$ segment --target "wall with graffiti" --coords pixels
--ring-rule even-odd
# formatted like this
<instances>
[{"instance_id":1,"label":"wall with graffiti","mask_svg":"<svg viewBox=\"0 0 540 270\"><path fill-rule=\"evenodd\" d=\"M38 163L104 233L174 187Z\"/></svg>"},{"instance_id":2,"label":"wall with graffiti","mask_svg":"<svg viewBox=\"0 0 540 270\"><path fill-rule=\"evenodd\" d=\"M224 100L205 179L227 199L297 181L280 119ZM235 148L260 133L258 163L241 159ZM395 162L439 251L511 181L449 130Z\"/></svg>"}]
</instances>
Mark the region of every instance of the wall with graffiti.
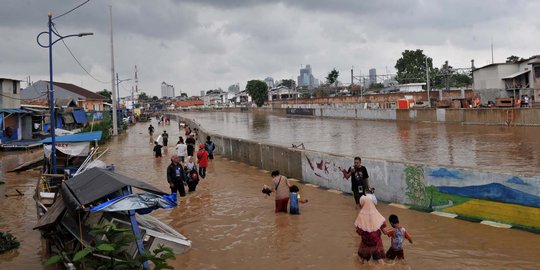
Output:
<instances>
[{"instance_id":1,"label":"wall with graffiti","mask_svg":"<svg viewBox=\"0 0 540 270\"><path fill-rule=\"evenodd\" d=\"M527 228L540 229L540 179L499 173L424 165L410 164L381 160L363 159L362 163L368 170L370 185L376 188L376 195L382 201L402 203L430 211L438 211L452 213L464 218L476 220L489 220ZM345 157L311 151L303 151L302 170L303 180L329 188L351 193L351 188L349 180L345 178L345 173L353 164L353 157Z\"/></svg>"}]
</instances>

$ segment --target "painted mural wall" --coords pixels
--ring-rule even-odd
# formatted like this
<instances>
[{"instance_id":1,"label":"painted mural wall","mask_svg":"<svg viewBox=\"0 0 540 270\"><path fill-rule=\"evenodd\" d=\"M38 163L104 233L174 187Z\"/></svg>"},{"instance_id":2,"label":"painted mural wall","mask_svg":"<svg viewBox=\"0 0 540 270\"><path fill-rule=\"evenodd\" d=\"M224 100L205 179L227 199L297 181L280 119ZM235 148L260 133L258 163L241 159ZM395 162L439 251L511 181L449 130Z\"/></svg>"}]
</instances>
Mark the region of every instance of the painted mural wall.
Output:
<instances>
[{"instance_id":1,"label":"painted mural wall","mask_svg":"<svg viewBox=\"0 0 540 270\"><path fill-rule=\"evenodd\" d=\"M532 177L523 177L515 175L466 169L455 168L364 158L361 163L367 168L370 185L376 189L375 193L378 199L382 201L405 204L410 206L428 211L438 211L456 214L461 217L476 220L487 220L509 224L518 227L540 230L540 179ZM283 160L286 164L280 164L290 172L297 172L302 176L294 176L306 182L348 193L352 193L349 179L345 179L345 173L353 164L353 157L307 150L289 149L281 147L279 153L288 151L288 155L295 158ZM255 142L240 140L233 147L249 149L250 153L258 153L259 157L250 157L251 165L260 166L270 162L277 156L268 154L269 146ZM232 144L224 142L237 139L219 135L207 134L212 136L217 146L217 153L234 159ZM301 154L301 163L296 157L299 150ZM201 128L201 135L207 135L206 131ZM188 120L190 125L197 125Z\"/></svg>"},{"instance_id":2,"label":"painted mural wall","mask_svg":"<svg viewBox=\"0 0 540 270\"><path fill-rule=\"evenodd\" d=\"M483 220L489 220L527 228L540 229L540 180L536 178L529 178L505 174L425 165L409 164L381 160L363 159L362 163L368 170L370 185L376 188L376 196L382 201L402 203L430 211L440 211L456 214L464 218ZM353 164L353 157L345 157L311 151L303 151L302 166L303 180L312 183L325 187L351 193L350 181L345 178L345 173Z\"/></svg>"}]
</instances>

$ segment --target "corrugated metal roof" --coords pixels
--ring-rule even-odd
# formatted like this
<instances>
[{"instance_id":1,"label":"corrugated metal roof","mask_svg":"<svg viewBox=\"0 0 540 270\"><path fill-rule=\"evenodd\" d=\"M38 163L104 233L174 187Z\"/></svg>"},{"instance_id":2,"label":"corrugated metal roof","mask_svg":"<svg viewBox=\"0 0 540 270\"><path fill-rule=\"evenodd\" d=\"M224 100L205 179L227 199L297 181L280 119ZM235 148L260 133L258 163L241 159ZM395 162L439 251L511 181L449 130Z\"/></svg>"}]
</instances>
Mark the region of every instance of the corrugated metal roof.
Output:
<instances>
[{"instance_id":1,"label":"corrugated metal roof","mask_svg":"<svg viewBox=\"0 0 540 270\"><path fill-rule=\"evenodd\" d=\"M526 71L521 71L510 75L502 78L500 79L512 79L519 76L524 74L530 72L530 70L524 70Z\"/></svg>"},{"instance_id":2,"label":"corrugated metal roof","mask_svg":"<svg viewBox=\"0 0 540 270\"><path fill-rule=\"evenodd\" d=\"M0 108L0 112L15 113L29 113L28 111L21 109L13 109L5 108L7 109Z\"/></svg>"}]
</instances>

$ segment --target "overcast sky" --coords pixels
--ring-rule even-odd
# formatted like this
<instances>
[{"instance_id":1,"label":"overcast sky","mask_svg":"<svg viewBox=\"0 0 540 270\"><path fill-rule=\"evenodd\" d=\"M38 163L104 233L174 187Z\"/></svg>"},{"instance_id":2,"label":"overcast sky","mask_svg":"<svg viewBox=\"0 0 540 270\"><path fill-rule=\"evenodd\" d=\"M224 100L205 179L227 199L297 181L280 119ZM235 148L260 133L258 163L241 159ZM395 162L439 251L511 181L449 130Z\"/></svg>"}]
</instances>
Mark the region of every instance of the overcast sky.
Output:
<instances>
[{"instance_id":1,"label":"overcast sky","mask_svg":"<svg viewBox=\"0 0 540 270\"><path fill-rule=\"evenodd\" d=\"M268 76L278 79L296 79L301 66L311 65L315 77L322 80L333 67L340 71L339 81L350 83L350 69L354 66L355 75L366 74L369 68L376 68L378 74L395 73L394 65L404 49L423 49L428 56L434 58L434 66L441 66L447 59L453 67L470 67L470 60L474 59L477 67L491 63L490 43L493 39L495 62L504 62L509 55L528 57L540 53L539 20L540 1L502 0L479 1L459 0L379 0L375 1L341 0L332 1L324 0L154 0L92 0L79 9L54 21L59 32L64 35L82 32L93 32L94 36L64 39L69 47L82 64L99 82L87 75L78 65L60 41L53 46L55 81L69 82L94 91L111 88L110 61L109 4L113 6L114 45L115 67L121 79L134 78L134 66L138 65L139 87L147 94L160 96L160 84L164 81L191 95L199 95L200 91L221 87L225 90L231 84L240 83L242 90L248 80L263 79ZM0 13L0 76L23 80L30 75L32 81L48 80L48 50L37 46L36 34L47 30L47 11L59 15L85 1L53 0L3 0ZM133 82L121 82L120 96L129 95Z\"/></svg>"}]
</instances>

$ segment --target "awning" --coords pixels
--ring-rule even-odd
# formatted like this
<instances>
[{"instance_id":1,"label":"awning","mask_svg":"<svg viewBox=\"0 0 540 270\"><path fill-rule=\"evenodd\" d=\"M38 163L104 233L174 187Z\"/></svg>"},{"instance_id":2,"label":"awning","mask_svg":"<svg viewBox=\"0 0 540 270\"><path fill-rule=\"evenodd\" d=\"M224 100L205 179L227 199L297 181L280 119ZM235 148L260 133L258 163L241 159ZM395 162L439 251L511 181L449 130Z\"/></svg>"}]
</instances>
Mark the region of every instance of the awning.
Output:
<instances>
[{"instance_id":1,"label":"awning","mask_svg":"<svg viewBox=\"0 0 540 270\"><path fill-rule=\"evenodd\" d=\"M510 75L502 78L503 80L508 79L512 79L519 76L527 73L531 71L529 70L524 70L526 71L521 71Z\"/></svg>"},{"instance_id":2,"label":"awning","mask_svg":"<svg viewBox=\"0 0 540 270\"><path fill-rule=\"evenodd\" d=\"M21 109L6 109L0 108L0 113L6 112L7 113L28 113L28 111Z\"/></svg>"},{"instance_id":3,"label":"awning","mask_svg":"<svg viewBox=\"0 0 540 270\"><path fill-rule=\"evenodd\" d=\"M90 132L80 133L55 137L55 139L56 143L65 142L80 142L91 141L100 140L102 135L102 131L97 131L93 132ZM52 141L50 137L49 137L39 141L42 143L51 143Z\"/></svg>"},{"instance_id":4,"label":"awning","mask_svg":"<svg viewBox=\"0 0 540 270\"><path fill-rule=\"evenodd\" d=\"M86 113L82 110L74 110L73 112L73 116L76 123L80 124L84 124L87 123Z\"/></svg>"}]
</instances>

